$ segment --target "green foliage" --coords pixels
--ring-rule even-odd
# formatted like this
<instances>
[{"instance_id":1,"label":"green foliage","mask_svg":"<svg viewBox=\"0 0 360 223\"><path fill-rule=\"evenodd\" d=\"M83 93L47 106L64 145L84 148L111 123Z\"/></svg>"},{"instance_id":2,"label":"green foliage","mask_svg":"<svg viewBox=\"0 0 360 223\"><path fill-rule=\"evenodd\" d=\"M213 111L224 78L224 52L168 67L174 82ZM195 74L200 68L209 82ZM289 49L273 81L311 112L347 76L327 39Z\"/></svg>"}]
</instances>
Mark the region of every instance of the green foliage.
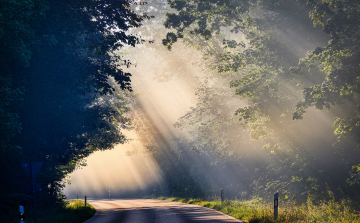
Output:
<instances>
[{"instance_id":1,"label":"green foliage","mask_svg":"<svg viewBox=\"0 0 360 223\"><path fill-rule=\"evenodd\" d=\"M358 99L360 91L359 84L360 77L358 72L359 68L358 60L360 55L358 50L359 34L357 27L360 20L359 14L360 6L357 1L310 1L307 3L313 7L310 14L315 25L321 25L325 33L329 34L330 38L329 44L325 47L320 47L309 53L305 59L301 60L297 70L302 70L307 67L311 73L315 68L323 71L326 75L325 79L320 84L316 84L304 90L304 101L299 102L296 106L296 110L294 114L294 119L301 119L305 111L309 107L314 106L319 109L329 108L337 104L347 106L351 103L359 106ZM349 153L356 157L344 162L350 172L353 165L357 165L359 161L355 161L359 156L358 149L359 145L359 114L358 109L352 106L352 117L343 118L337 117L333 123L336 127L335 134L339 135L338 141L335 145L344 161ZM352 171L352 179L357 178Z\"/></svg>"},{"instance_id":2,"label":"green foliage","mask_svg":"<svg viewBox=\"0 0 360 223\"><path fill-rule=\"evenodd\" d=\"M220 1L204 3L200 1L183 1L181 6L170 5L179 13L168 14L164 27L177 29L177 40L183 39L185 43L203 52L206 65L214 75L206 78L205 84L198 89L198 103L187 114L180 118L175 127L190 128L191 139L188 143L188 148L198 152L225 154L236 160L249 148L260 155L247 164L253 168L254 176L250 177L254 194L268 193L276 190L282 190L288 198L305 198L309 192L320 194L326 191L326 183L333 189L344 190L346 195L352 196L356 194L358 179L359 141L357 105L358 101L358 35L357 28L359 3L352 1L306 1L267 0L263 1L241 1L244 6L235 15L232 1ZM308 113L305 120L296 123L293 119L302 119L307 109L313 106L320 109L333 107L329 119L336 117L334 129L326 126L313 111ZM223 82L236 89L234 94L242 100L236 108L228 104L235 104L229 96L222 97L226 91ZM321 136L327 134L328 138L315 144L312 134ZM231 127L235 122L250 133L236 131ZM243 142L249 142L247 135L254 141L260 141L251 146ZM319 28L314 28L314 24L323 26L323 34ZM240 164L236 168L244 167L244 161ZM337 142L332 132L339 136ZM337 192L336 196L344 196L341 192ZM219 34L220 26L225 33ZM203 5L209 8L201 10ZM165 41L168 47L170 42Z\"/></svg>"},{"instance_id":3,"label":"green foliage","mask_svg":"<svg viewBox=\"0 0 360 223\"><path fill-rule=\"evenodd\" d=\"M245 12L249 9L251 3L247 1L224 0L216 1L204 1L206 0L189 1L185 0L179 1L168 0L171 7L177 9L180 13L171 13L167 14L168 17L164 24L166 28L173 28L177 30L176 37L183 38L184 30L194 24L196 24L190 33L202 36L207 40L211 37L213 32L218 33L220 32L220 27L235 25L233 30L237 31L242 25L244 19L243 14ZM166 40L164 45L167 44L168 48L176 41L172 42Z\"/></svg>"},{"instance_id":4,"label":"green foliage","mask_svg":"<svg viewBox=\"0 0 360 223\"><path fill-rule=\"evenodd\" d=\"M310 1L309 3L313 8L311 15L315 25L322 25L325 33L329 34L331 38L328 46L322 48L320 47L309 53L305 59L301 61L300 66L312 68L317 67L326 73L325 80L321 83L308 88L304 91L304 95L305 101L297 105L297 110L302 110L314 105L319 109L328 108L332 105L356 98L359 94L358 83L359 78L357 73L358 65L356 61L359 56L357 48L359 36L356 28L360 18L358 15L359 10L359 4L355 2L345 1Z\"/></svg>"},{"instance_id":5,"label":"green foliage","mask_svg":"<svg viewBox=\"0 0 360 223\"><path fill-rule=\"evenodd\" d=\"M86 208L84 203L83 201L79 200L73 200L69 202L67 202L63 212L61 215L56 213L54 214L52 219L49 219L44 216L44 219L39 219L39 221L46 222L75 222L73 223L83 222L92 217L95 213L95 209L91 204L87 204Z\"/></svg>"},{"instance_id":6,"label":"green foliage","mask_svg":"<svg viewBox=\"0 0 360 223\"><path fill-rule=\"evenodd\" d=\"M39 24L40 21L44 20L45 14L49 9L47 2L40 0L22 0L14 1L2 0L0 3L2 5L0 13L0 37L1 41L0 45L0 49L2 69L10 65L9 62L16 62L25 66L29 66L32 53L32 46L38 43L39 39L36 39L35 29Z\"/></svg>"},{"instance_id":7,"label":"green foliage","mask_svg":"<svg viewBox=\"0 0 360 223\"><path fill-rule=\"evenodd\" d=\"M165 47L166 45L168 49L171 50L171 45L177 41L177 37L176 34L169 32L171 33L167 33L166 38L167 39L163 39L162 42Z\"/></svg>"},{"instance_id":8,"label":"green foliage","mask_svg":"<svg viewBox=\"0 0 360 223\"><path fill-rule=\"evenodd\" d=\"M96 212L94 207L89 204L85 207L84 205L84 201L78 200L66 201L63 196L56 197L47 195L46 193L36 192L36 216L37 222L49 222L60 223L65 222L78 223L83 222L92 217ZM19 221L19 204L24 205L25 217L25 222L34 222L34 218L33 199L31 195L19 194L13 194L10 196L5 196L1 194L2 198L6 198L10 200L4 200L0 206L2 213L2 222L6 223L15 222Z\"/></svg>"},{"instance_id":9,"label":"green foliage","mask_svg":"<svg viewBox=\"0 0 360 223\"><path fill-rule=\"evenodd\" d=\"M38 215L37 222L43 223L47 222L62 223L62 222L77 223L83 222L94 216L95 212L96 212L95 208L91 205L89 204L85 205L84 201L78 200L73 200L68 202L67 203L66 201L62 207L60 206L56 208L48 209L41 209L37 210Z\"/></svg>"},{"instance_id":10,"label":"green foliage","mask_svg":"<svg viewBox=\"0 0 360 223\"><path fill-rule=\"evenodd\" d=\"M278 218L275 222L359 222L359 216L352 207L352 204L347 200L342 200L339 202L335 202L332 198L329 201L323 200L316 204L309 198L306 204L301 206L291 203L284 203L280 201L279 206L279 213ZM217 199L212 201L197 199L171 198L161 197L157 199L193 204L214 209L225 213L238 219L249 222L259 222L261 223L274 222L273 208L273 202L268 203L263 200L258 198L254 198L250 200L238 201L240 200L227 200L221 204L221 201Z\"/></svg>"},{"instance_id":11,"label":"green foliage","mask_svg":"<svg viewBox=\"0 0 360 223\"><path fill-rule=\"evenodd\" d=\"M0 142L1 154L13 155L19 152L19 148L14 145L11 140L21 131L21 125L19 122L17 114L11 111L11 107L13 103L17 101L17 99L22 92L18 89L14 89L11 83L11 79L10 75L5 75L0 77L0 82L1 86L0 93L1 97L0 106Z\"/></svg>"},{"instance_id":12,"label":"green foliage","mask_svg":"<svg viewBox=\"0 0 360 223\"><path fill-rule=\"evenodd\" d=\"M292 78L289 70L292 64L297 64L297 59L284 43L277 38L277 34L274 30L281 33L285 28L277 24L285 23L272 15L266 15L270 19L275 20L277 25L266 23L266 19L256 19L248 16L241 27L242 36L240 40L231 40L223 39L220 41L215 36L210 40L202 40L200 49L208 55L207 58L212 58L209 66L220 75L226 75L230 77L230 87L236 88L236 94L242 99L246 99L249 104L248 108L239 108L235 114L238 115L243 127L252 129L252 136L254 140L261 140L273 137L273 133L274 129L278 129L279 122L291 124L289 119L277 118L291 115L291 107L296 101L297 94L302 90L297 86L302 78ZM288 11L297 10L297 4L285 4L284 8ZM192 27L189 27L185 37L185 41L195 35L192 31ZM190 45L198 48L199 40L191 41ZM271 7L266 3L260 3L265 7ZM167 20L171 21L170 16Z\"/></svg>"},{"instance_id":13,"label":"green foliage","mask_svg":"<svg viewBox=\"0 0 360 223\"><path fill-rule=\"evenodd\" d=\"M39 197L39 203L53 201L48 203L50 207L63 198L58 194L63 186L62 180L80 164L86 156L97 150L111 149L115 144L124 143L126 139L120 129L130 129L130 120L124 116L128 109L131 74L125 72L115 64L121 57L110 57L110 53L126 45L133 46L141 41L139 37L127 33L130 28L139 27L142 20L150 18L146 15L138 15L129 9L129 1L115 1L109 0L97 1L91 0L79 1L23 0L18 1L1 1L0 18L0 81L1 85L0 92L0 168L5 184L1 184L0 196L5 203L0 210L1 215L6 217L11 207L26 199L25 186L29 181L20 166L20 162L43 161L44 164L36 180L42 185L44 196Z\"/></svg>"}]
</instances>

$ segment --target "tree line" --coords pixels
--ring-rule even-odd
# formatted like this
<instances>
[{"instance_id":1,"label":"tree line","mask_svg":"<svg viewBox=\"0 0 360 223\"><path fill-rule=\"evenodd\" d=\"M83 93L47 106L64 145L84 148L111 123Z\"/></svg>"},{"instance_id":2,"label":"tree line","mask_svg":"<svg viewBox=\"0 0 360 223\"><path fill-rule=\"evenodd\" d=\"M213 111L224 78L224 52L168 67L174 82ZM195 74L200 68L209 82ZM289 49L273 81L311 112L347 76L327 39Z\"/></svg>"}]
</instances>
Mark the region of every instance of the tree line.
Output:
<instances>
[{"instance_id":1,"label":"tree line","mask_svg":"<svg viewBox=\"0 0 360 223\"><path fill-rule=\"evenodd\" d=\"M195 177L196 173L205 172L199 163L188 164L193 173L192 182L177 180L172 181L175 186L198 185L206 195L216 194L220 187L237 185L233 196L240 196L240 192L267 197L280 190L282 199L291 199L304 200L309 196L325 196L328 190L333 191L338 198L347 197L359 201L357 194L359 187L359 73L358 55L359 51L359 1L336 1L314 0L308 1L262 0L213 0L209 1L169 0L169 6L178 11L169 13L163 26L173 30L168 32L162 42L170 51L176 46L176 42L181 41L203 52L206 65L212 72L198 89L198 102L174 126L190 131L191 139L182 139L181 150L178 145L174 150L184 155L184 164L189 162L183 149L190 153L219 160L219 168L230 174L231 169L237 168L236 180L219 183L220 173L207 169L204 177Z\"/></svg>"},{"instance_id":2,"label":"tree line","mask_svg":"<svg viewBox=\"0 0 360 223\"><path fill-rule=\"evenodd\" d=\"M123 71L115 62L124 59L108 54L125 46L134 46L141 41L140 37L127 33L129 29L139 27L142 21L149 18L146 14L138 15L130 9L131 0L120 1L108 0L101 1L87 0L64 1L42 0L18 0L14 1L2 0L0 12L0 55L1 60L0 117L0 165L1 179L0 192L2 220L11 222L17 214L19 203L28 204L31 200L25 189L30 180L20 166L21 162L43 162L43 166L36 180L42 186L42 192L38 196L40 206L51 207L64 201L61 192L64 177L78 166L83 164L83 158L95 151L110 149L116 144L126 142L126 137L121 133L121 129L130 129L130 120L123 115L129 110L127 92L131 91L130 80L131 74ZM114 95L110 101L108 95Z\"/></svg>"}]
</instances>

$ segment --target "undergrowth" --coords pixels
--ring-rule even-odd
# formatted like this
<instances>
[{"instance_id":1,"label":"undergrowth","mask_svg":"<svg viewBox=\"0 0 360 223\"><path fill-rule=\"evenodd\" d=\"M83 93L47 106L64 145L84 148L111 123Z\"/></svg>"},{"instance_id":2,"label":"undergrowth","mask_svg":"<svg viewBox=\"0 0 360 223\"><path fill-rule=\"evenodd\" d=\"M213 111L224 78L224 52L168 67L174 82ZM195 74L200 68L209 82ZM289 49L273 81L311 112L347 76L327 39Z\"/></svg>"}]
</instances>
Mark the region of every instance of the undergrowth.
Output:
<instances>
[{"instance_id":1,"label":"undergrowth","mask_svg":"<svg viewBox=\"0 0 360 223\"><path fill-rule=\"evenodd\" d=\"M335 223L342 222L360 223L360 212L356 212L351 206L351 202L345 199L337 202L333 199L325 201L321 201L316 204L310 197L304 205L297 205L289 203L279 203L279 212L278 219L274 222L273 206L272 202L268 203L259 198L254 198L250 200L241 201L239 200L225 200L222 205L220 200L207 201L202 199L182 198L170 197L172 198L159 197L160 200L174 201L198 205L214 209L222 212L241 220L251 223L286 222L331 222Z\"/></svg>"},{"instance_id":2,"label":"undergrowth","mask_svg":"<svg viewBox=\"0 0 360 223\"><path fill-rule=\"evenodd\" d=\"M45 207L44 206L37 208L36 212L37 214L37 223L81 223L92 217L96 212L94 207L87 203L86 208L84 201L80 200L71 200L71 201ZM33 210L31 206L25 206L25 219L24 219L26 223L34 223L34 214ZM17 223L19 219L16 219Z\"/></svg>"},{"instance_id":3,"label":"undergrowth","mask_svg":"<svg viewBox=\"0 0 360 223\"><path fill-rule=\"evenodd\" d=\"M94 207L87 203L86 208L84 201L80 200L71 200L73 201L66 202L65 206L61 209L59 209L55 214L54 212L54 217L44 216L42 216L41 221L38 222L40 223L44 222L65 223L63 222L70 223L81 223L92 217L95 213L96 212Z\"/></svg>"}]
</instances>

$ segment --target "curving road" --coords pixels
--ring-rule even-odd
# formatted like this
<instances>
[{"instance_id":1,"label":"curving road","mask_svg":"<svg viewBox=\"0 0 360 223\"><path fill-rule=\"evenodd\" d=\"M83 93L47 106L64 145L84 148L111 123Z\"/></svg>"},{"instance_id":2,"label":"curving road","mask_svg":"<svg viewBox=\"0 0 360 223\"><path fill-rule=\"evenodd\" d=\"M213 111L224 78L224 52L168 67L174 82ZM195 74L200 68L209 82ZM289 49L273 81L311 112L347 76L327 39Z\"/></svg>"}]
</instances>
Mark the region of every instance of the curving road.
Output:
<instances>
[{"instance_id":1,"label":"curving road","mask_svg":"<svg viewBox=\"0 0 360 223\"><path fill-rule=\"evenodd\" d=\"M216 210L189 204L148 199L90 199L89 203L93 205L96 209L96 213L94 217L85 222L87 223L228 223L243 222Z\"/></svg>"}]
</instances>

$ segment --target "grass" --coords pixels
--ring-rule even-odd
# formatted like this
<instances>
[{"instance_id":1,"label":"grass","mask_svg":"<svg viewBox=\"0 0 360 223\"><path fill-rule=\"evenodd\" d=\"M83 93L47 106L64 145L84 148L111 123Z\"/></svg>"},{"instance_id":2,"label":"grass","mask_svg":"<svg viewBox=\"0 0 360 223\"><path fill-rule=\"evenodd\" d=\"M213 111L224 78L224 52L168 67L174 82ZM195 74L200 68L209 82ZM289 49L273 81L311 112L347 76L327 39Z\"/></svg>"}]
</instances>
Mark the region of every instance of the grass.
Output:
<instances>
[{"instance_id":1,"label":"grass","mask_svg":"<svg viewBox=\"0 0 360 223\"><path fill-rule=\"evenodd\" d=\"M89 204L85 205L84 201L80 200L72 200L67 202L63 205L57 204L59 205L48 207L39 207L37 210L37 223L50 223L48 222L55 223L81 223L87 220L93 216L96 212L94 207ZM25 222L30 223L34 223L33 215L33 211L31 207L25 208Z\"/></svg>"},{"instance_id":2,"label":"grass","mask_svg":"<svg viewBox=\"0 0 360 223\"><path fill-rule=\"evenodd\" d=\"M37 201L36 215L37 223L81 223L92 217L96 212L94 207L89 204L85 206L83 201L79 200L73 200L68 202L60 200L45 201L41 201ZM11 223L20 221L19 208L19 202L14 202L10 203L7 203L7 205L0 205L0 223ZM28 223L35 223L34 214L33 203L29 199L21 204L24 206L25 222Z\"/></svg>"},{"instance_id":3,"label":"grass","mask_svg":"<svg viewBox=\"0 0 360 223\"><path fill-rule=\"evenodd\" d=\"M265 203L262 199L256 198L244 201L234 200L225 200L222 205L220 200L207 201L202 199L180 198L173 198L159 197L160 200L174 201L193 204L214 209L222 212L241 220L251 223L286 222L335 222L333 223L343 222L360 223L360 213L351 208L351 203L347 200L343 200L339 202L335 202L334 200L326 201L321 201L316 204L310 199L308 199L307 203L300 206L298 205L288 203L286 204L279 204L279 214L278 219L274 222L273 207L273 203Z\"/></svg>"},{"instance_id":4,"label":"grass","mask_svg":"<svg viewBox=\"0 0 360 223\"><path fill-rule=\"evenodd\" d=\"M81 223L85 221L95 215L95 209L92 205L88 204L87 204L85 208L85 204L84 201L80 200L72 200L67 203L66 204L62 211L57 213L55 219L49 219L45 218L43 222L56 222L63 223L61 222L72 223Z\"/></svg>"}]
</instances>

